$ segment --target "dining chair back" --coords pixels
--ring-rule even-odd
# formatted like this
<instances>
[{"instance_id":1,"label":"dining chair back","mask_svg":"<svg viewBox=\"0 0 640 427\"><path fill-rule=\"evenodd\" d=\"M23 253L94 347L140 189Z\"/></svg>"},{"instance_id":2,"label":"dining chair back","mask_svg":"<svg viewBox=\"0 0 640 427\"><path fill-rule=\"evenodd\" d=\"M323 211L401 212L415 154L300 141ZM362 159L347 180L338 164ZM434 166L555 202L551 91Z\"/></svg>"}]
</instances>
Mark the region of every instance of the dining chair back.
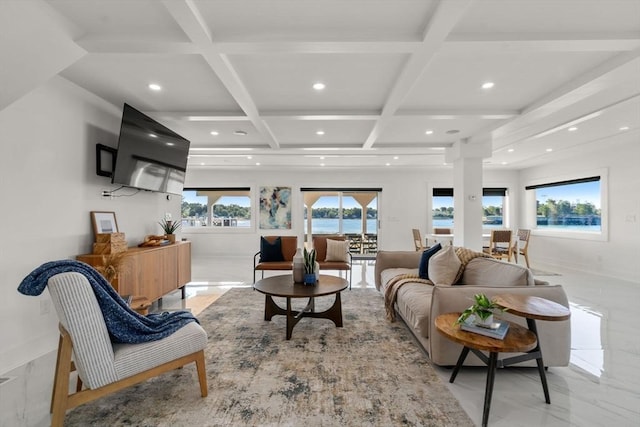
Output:
<instances>
[{"instance_id":1,"label":"dining chair back","mask_svg":"<svg viewBox=\"0 0 640 427\"><path fill-rule=\"evenodd\" d=\"M505 259L510 262L512 255L512 230L491 230L491 231L489 246L483 248L483 252L497 259Z\"/></svg>"},{"instance_id":2,"label":"dining chair back","mask_svg":"<svg viewBox=\"0 0 640 427\"><path fill-rule=\"evenodd\" d=\"M419 229L412 229L413 238L415 250L417 251L424 250L425 246L423 245L422 240L421 234Z\"/></svg>"},{"instance_id":3,"label":"dining chair back","mask_svg":"<svg viewBox=\"0 0 640 427\"><path fill-rule=\"evenodd\" d=\"M524 256L527 268L530 268L530 265L528 257L528 247L531 233L531 229L518 229L516 238L513 245L512 251L516 264L518 261L518 255L522 255Z\"/></svg>"}]
</instances>

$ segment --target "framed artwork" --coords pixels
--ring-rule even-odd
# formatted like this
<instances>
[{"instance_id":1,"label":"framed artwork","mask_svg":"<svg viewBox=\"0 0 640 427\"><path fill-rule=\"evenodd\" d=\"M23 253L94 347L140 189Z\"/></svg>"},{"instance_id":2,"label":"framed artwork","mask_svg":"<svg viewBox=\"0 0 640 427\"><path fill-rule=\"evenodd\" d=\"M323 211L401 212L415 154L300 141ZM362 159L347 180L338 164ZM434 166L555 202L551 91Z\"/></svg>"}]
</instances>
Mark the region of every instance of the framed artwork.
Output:
<instances>
[{"instance_id":1,"label":"framed artwork","mask_svg":"<svg viewBox=\"0 0 640 427\"><path fill-rule=\"evenodd\" d=\"M94 235L106 233L115 233L119 232L116 219L115 212L110 212L90 211L94 234Z\"/></svg>"},{"instance_id":2,"label":"framed artwork","mask_svg":"<svg viewBox=\"0 0 640 427\"><path fill-rule=\"evenodd\" d=\"M270 187L260 187L259 216L259 229L291 229L291 187L285 187L274 186Z\"/></svg>"}]
</instances>

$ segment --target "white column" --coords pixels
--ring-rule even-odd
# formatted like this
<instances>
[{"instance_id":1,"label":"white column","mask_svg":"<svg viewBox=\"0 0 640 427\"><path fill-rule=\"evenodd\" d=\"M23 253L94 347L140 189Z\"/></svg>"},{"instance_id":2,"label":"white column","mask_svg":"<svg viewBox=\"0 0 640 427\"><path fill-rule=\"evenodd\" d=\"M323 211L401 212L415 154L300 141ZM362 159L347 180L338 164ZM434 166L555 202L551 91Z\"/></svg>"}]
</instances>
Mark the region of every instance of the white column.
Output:
<instances>
[{"instance_id":1,"label":"white column","mask_svg":"<svg viewBox=\"0 0 640 427\"><path fill-rule=\"evenodd\" d=\"M482 219L483 215L482 204L483 176L483 158L491 156L491 141L469 142L465 139L455 143L445 154L446 161L453 163L454 169L454 246L463 246L476 251L481 251L483 242L482 237Z\"/></svg>"}]
</instances>

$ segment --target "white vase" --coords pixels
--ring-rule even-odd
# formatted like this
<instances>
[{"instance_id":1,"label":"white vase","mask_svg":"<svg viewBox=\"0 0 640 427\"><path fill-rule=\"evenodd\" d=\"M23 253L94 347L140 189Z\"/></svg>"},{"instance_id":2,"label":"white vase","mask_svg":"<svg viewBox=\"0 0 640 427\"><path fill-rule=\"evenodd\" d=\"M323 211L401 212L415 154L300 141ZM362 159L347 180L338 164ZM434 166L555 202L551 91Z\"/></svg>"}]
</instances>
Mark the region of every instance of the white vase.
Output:
<instances>
[{"instance_id":1,"label":"white vase","mask_svg":"<svg viewBox=\"0 0 640 427\"><path fill-rule=\"evenodd\" d=\"M302 283L304 279L304 259L301 248L298 248L293 258L293 279L295 283Z\"/></svg>"},{"instance_id":2,"label":"white vase","mask_svg":"<svg viewBox=\"0 0 640 427\"><path fill-rule=\"evenodd\" d=\"M475 315L475 318L474 323L479 326L486 327L491 327L494 321L494 317L492 313L491 315L484 319L477 315Z\"/></svg>"}]
</instances>

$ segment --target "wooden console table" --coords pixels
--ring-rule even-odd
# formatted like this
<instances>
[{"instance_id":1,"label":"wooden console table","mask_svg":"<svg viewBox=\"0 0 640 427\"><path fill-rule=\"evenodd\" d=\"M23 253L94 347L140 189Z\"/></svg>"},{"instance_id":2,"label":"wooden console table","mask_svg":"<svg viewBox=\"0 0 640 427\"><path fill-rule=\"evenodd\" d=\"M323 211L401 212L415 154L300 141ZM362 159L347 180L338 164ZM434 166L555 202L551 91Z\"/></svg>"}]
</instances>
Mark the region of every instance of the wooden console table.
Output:
<instances>
[{"instance_id":1,"label":"wooden console table","mask_svg":"<svg viewBox=\"0 0 640 427\"><path fill-rule=\"evenodd\" d=\"M191 242L185 241L158 247L130 247L126 252L117 276L112 281L112 285L120 295L132 295L145 297L152 303L165 295L178 289L182 289L182 299L186 298L184 286L191 281ZM77 260L84 262L94 267L98 267L104 265L105 255L89 254L76 256Z\"/></svg>"}]
</instances>

